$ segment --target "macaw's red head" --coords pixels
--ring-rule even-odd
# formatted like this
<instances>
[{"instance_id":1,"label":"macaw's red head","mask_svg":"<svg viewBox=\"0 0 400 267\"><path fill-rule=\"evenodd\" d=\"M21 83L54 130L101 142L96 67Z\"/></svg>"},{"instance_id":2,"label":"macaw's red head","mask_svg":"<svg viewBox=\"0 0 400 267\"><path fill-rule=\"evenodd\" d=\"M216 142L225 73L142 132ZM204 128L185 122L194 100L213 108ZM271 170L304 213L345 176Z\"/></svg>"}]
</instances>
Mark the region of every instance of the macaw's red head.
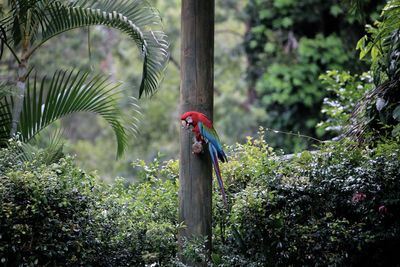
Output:
<instances>
[{"instance_id":1,"label":"macaw's red head","mask_svg":"<svg viewBox=\"0 0 400 267\"><path fill-rule=\"evenodd\" d=\"M207 118L207 116L202 113L194 111L190 111L185 113L181 116L181 122L183 127L188 128L191 126L194 127L196 127L198 122L203 122L206 126L211 127L208 125L212 125L211 121Z\"/></svg>"}]
</instances>

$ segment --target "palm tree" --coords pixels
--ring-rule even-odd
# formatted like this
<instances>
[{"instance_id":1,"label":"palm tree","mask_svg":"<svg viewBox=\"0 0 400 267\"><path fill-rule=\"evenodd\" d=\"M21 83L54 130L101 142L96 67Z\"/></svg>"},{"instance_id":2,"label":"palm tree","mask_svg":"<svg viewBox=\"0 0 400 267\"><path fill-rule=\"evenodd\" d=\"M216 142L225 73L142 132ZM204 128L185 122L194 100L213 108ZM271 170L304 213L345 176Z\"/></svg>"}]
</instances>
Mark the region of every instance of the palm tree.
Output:
<instances>
[{"instance_id":1,"label":"palm tree","mask_svg":"<svg viewBox=\"0 0 400 267\"><path fill-rule=\"evenodd\" d=\"M118 157L122 154L127 144L127 126L121 121L121 113L117 105L119 93L117 84L108 81L107 77L93 74L89 71L77 70L64 71L58 70L51 74L46 73L45 78L39 79L36 71L28 65L32 57L47 41L60 34L73 29L98 25L102 25L117 29L129 36L136 44L143 58L143 70L142 79L139 89L139 99L143 94L150 95L157 89L168 58L166 37L162 29L161 20L156 10L143 0L9 0L6 6L0 6L1 11L6 11L1 15L0 26L0 58L4 50L8 50L17 63L16 81L0 82L0 146L6 145L9 138L14 136L17 132L21 134L20 138L26 142L33 138L48 125L68 114L79 112L92 112L100 115L110 124L117 138L118 147L117 152Z\"/></svg>"}]
</instances>

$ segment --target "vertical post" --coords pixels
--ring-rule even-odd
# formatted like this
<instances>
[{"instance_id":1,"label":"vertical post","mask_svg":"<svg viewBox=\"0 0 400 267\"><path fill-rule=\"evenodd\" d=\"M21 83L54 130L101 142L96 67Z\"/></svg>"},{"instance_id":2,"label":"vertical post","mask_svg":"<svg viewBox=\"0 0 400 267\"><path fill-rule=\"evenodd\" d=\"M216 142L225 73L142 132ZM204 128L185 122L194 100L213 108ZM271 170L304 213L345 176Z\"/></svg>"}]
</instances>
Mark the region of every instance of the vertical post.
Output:
<instances>
[{"instance_id":1,"label":"vertical post","mask_svg":"<svg viewBox=\"0 0 400 267\"><path fill-rule=\"evenodd\" d=\"M182 0L181 31L182 35L181 50L181 113L191 110L202 112L212 119L213 111L213 71L214 43L214 0ZM211 161L208 153L197 155L192 153L193 134L185 130L181 130L180 137L180 180L179 203L179 221L184 222L185 228L180 231L179 236L180 245L183 238L191 238L195 236L207 236L206 253L209 257L211 247L212 213L212 170Z\"/></svg>"}]
</instances>

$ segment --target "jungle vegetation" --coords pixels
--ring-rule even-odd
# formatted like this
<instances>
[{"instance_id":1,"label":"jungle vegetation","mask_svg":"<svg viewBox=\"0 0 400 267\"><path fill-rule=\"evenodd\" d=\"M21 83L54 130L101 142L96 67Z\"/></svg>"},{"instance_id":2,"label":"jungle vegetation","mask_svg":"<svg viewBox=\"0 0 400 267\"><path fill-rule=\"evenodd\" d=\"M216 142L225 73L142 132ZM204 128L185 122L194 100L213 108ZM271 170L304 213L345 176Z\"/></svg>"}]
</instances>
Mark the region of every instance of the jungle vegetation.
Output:
<instances>
[{"instance_id":1,"label":"jungle vegetation","mask_svg":"<svg viewBox=\"0 0 400 267\"><path fill-rule=\"evenodd\" d=\"M215 125L226 147L229 163L220 164L228 198L228 209L223 206L217 185L213 184L213 247L210 258L203 253L206 237L198 236L185 241L181 252L187 259L212 266L362 266L398 266L399 262L396 253L400 248L400 123L399 75L400 65L400 1L247 0L216 1L215 48ZM180 2L173 0L131 1L11 0L1 5L0 118L0 263L5 266L150 266L185 266L178 257L177 234L184 225L178 221L179 166L178 162L179 98Z\"/></svg>"}]
</instances>

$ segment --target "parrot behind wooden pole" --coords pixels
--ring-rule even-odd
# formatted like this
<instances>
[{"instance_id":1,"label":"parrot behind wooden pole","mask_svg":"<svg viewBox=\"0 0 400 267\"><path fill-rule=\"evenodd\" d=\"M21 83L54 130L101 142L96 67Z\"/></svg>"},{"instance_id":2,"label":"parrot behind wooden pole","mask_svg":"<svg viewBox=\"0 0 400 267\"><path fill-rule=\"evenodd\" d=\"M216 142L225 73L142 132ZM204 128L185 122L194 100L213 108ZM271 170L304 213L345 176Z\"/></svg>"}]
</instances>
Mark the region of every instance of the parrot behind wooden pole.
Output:
<instances>
[{"instance_id":1,"label":"parrot behind wooden pole","mask_svg":"<svg viewBox=\"0 0 400 267\"><path fill-rule=\"evenodd\" d=\"M208 145L209 151L219 185L225 206L227 206L227 200L221 175L219 167L218 160L219 159L223 162L227 162L227 157L223 149L218 135L215 129L214 129L212 121L208 117L202 113L194 111L185 112L181 117L182 126L187 129L191 129L195 136L195 145L203 142Z\"/></svg>"}]
</instances>

